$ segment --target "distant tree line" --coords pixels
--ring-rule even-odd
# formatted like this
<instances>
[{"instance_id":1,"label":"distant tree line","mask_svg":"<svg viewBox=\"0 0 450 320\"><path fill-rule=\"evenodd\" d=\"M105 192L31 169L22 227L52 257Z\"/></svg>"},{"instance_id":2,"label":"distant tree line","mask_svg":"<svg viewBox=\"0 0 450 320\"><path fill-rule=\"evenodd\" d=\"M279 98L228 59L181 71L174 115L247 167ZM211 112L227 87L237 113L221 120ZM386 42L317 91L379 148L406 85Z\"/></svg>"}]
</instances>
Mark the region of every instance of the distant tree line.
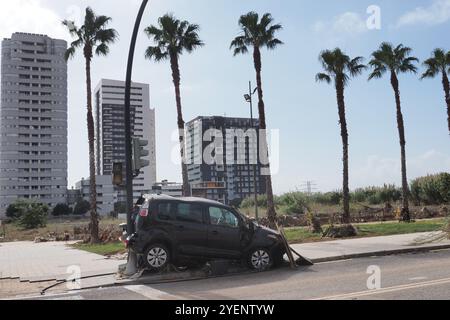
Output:
<instances>
[{"instance_id":1,"label":"distant tree line","mask_svg":"<svg viewBox=\"0 0 450 320\"><path fill-rule=\"evenodd\" d=\"M424 205L437 205L450 204L450 174L446 173L442 173L414 179L410 184L412 202L417 206ZM326 206L337 206L342 204L343 198L343 194L341 190L329 192L308 194L303 192L290 192L279 196L275 196L274 200L277 207L284 206L288 212L299 213L306 213L312 204L316 204ZM370 205L383 205L387 203L395 203L402 200L402 188L387 184L381 187L375 187L359 188L349 193L351 203L358 203ZM240 208L247 209L253 208L255 204L253 197L244 199L240 205ZM258 206L263 208L267 206L267 198L264 194L258 197Z\"/></svg>"}]
</instances>

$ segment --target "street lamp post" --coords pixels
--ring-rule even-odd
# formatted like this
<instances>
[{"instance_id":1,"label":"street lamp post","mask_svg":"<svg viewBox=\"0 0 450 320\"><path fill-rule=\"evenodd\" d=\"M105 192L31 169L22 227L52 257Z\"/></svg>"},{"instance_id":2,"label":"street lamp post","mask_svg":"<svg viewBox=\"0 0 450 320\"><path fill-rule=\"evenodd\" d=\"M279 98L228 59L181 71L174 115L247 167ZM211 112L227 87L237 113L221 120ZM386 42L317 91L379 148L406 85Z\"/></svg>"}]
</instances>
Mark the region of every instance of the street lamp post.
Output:
<instances>
[{"instance_id":1,"label":"street lamp post","mask_svg":"<svg viewBox=\"0 0 450 320\"><path fill-rule=\"evenodd\" d=\"M125 106L124 110L125 126L125 135L126 177L126 191L127 199L126 203L127 207L127 232L130 237L134 232L134 227L132 218L133 210L133 179L132 156L131 116L131 88L133 64L136 42L141 22L148 0L143 0L139 11L136 20L132 36L129 52L127 67L125 91ZM127 275L131 275L137 272L137 259L136 255L130 249L126 273Z\"/></svg>"},{"instance_id":2,"label":"street lamp post","mask_svg":"<svg viewBox=\"0 0 450 320\"><path fill-rule=\"evenodd\" d=\"M253 177L254 191L255 213L255 217L258 222L259 219L258 200L257 175L257 165L259 161L258 157L258 153L257 156L257 164L253 164ZM249 93L244 96L246 101L249 103L250 107L251 126L253 130L255 128L257 127L254 125L253 110L253 95L256 93L257 89L252 90L252 85L250 80L249 82ZM250 160L250 143L249 146L249 183L250 181L250 165L251 167ZM257 132L257 136L258 138L258 134ZM250 191L250 186L249 189Z\"/></svg>"}]
</instances>

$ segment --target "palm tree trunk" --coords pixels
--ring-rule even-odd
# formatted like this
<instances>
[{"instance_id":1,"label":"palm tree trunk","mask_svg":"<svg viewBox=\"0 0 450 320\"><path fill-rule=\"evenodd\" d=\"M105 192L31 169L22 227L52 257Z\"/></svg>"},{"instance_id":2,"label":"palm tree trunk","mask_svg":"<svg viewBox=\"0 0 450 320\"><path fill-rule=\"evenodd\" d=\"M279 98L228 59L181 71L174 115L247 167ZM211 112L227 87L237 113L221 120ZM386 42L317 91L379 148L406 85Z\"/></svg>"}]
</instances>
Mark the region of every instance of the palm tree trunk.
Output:
<instances>
[{"instance_id":1,"label":"palm tree trunk","mask_svg":"<svg viewBox=\"0 0 450 320\"><path fill-rule=\"evenodd\" d=\"M411 218L409 208L409 189L407 177L406 151L406 141L405 136L404 121L402 112L398 78L394 71L391 74L391 84L394 90L395 94L397 114L397 121L398 125L399 135L401 150L401 163L402 185L402 195L403 199L402 208L402 220L405 222L410 222Z\"/></svg>"},{"instance_id":2,"label":"palm tree trunk","mask_svg":"<svg viewBox=\"0 0 450 320\"><path fill-rule=\"evenodd\" d=\"M86 73L87 95L87 123L88 129L89 151L90 182L90 202L91 206L90 213L91 219L89 228L91 236L91 243L99 243L99 223L97 211L97 202L96 179L95 156L95 130L93 114L92 101L92 94L91 71L91 59L89 53L86 57Z\"/></svg>"},{"instance_id":3,"label":"palm tree trunk","mask_svg":"<svg viewBox=\"0 0 450 320\"><path fill-rule=\"evenodd\" d=\"M448 77L446 71L444 70L443 74L443 78L442 80L444 88L445 93L445 97L447 108L448 124L449 134L450 132L450 85Z\"/></svg>"},{"instance_id":4,"label":"palm tree trunk","mask_svg":"<svg viewBox=\"0 0 450 320\"><path fill-rule=\"evenodd\" d=\"M349 179L349 165L348 161L349 157L348 131L347 126L345 106L344 89L344 84L343 79L337 79L336 84L337 99L339 115L342 141L343 145L343 208L344 210L342 220L343 224L351 224L350 207L350 202Z\"/></svg>"},{"instance_id":5,"label":"palm tree trunk","mask_svg":"<svg viewBox=\"0 0 450 320\"><path fill-rule=\"evenodd\" d=\"M261 58L261 54L258 46L254 46L254 64L256 72L258 93L258 104L259 116L260 128L263 132L263 141L266 151L268 151L268 147L266 131L267 127L265 113L265 107L263 98L263 94L261 73L262 67ZM267 165L268 172L265 177L266 183L266 188L268 212L267 213L269 220L270 225L274 227L276 222L277 216L274 200L272 181L270 170L270 162Z\"/></svg>"},{"instance_id":6,"label":"palm tree trunk","mask_svg":"<svg viewBox=\"0 0 450 320\"><path fill-rule=\"evenodd\" d=\"M185 124L182 113L182 108L180 86L180 74L178 60L178 56L175 54L170 57L171 64L172 74L175 91L177 111L177 122L179 133L180 150L182 171L183 189L183 196L190 196L191 192L188 175L187 166L185 159Z\"/></svg>"}]
</instances>

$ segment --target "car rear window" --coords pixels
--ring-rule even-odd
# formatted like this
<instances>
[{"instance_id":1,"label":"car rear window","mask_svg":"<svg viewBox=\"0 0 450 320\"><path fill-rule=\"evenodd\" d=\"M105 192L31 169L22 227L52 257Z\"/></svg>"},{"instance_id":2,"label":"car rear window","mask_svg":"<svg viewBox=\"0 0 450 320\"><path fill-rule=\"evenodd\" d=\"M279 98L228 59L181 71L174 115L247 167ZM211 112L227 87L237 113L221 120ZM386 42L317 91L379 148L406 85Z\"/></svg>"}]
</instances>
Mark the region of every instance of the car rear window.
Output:
<instances>
[{"instance_id":1,"label":"car rear window","mask_svg":"<svg viewBox=\"0 0 450 320\"><path fill-rule=\"evenodd\" d=\"M176 215L176 219L179 221L197 223L203 223L203 207L200 205L196 204L182 203L178 203L177 206Z\"/></svg>"}]
</instances>

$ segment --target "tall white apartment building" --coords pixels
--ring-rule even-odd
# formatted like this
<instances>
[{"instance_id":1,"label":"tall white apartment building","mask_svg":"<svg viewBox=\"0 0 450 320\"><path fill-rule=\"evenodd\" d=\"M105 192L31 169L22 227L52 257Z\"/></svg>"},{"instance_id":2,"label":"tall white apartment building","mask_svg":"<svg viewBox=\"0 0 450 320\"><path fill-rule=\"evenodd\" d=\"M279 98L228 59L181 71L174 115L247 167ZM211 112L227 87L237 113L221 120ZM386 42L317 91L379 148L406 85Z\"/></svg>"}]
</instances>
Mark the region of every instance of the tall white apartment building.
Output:
<instances>
[{"instance_id":1,"label":"tall white apartment building","mask_svg":"<svg viewBox=\"0 0 450 320\"><path fill-rule=\"evenodd\" d=\"M57 204L66 202L67 177L67 64L63 56L67 48L66 41L53 39L45 35L22 33L14 33L11 38L2 40L1 71L0 146L0 215L4 214L7 207L18 199L32 199L53 206Z\"/></svg>"},{"instance_id":2,"label":"tall white apartment building","mask_svg":"<svg viewBox=\"0 0 450 320\"><path fill-rule=\"evenodd\" d=\"M125 168L125 135L124 112L125 82L122 81L102 79L94 91L96 136L96 152L97 174L102 175L112 175L113 163L122 163ZM155 110L150 108L150 93L148 84L140 83L133 83L131 93L131 104L132 136L149 141L149 145L145 148L149 151L149 156L145 159L150 162L150 166L142 169L141 175L133 180L134 190L134 198L137 199L143 194L150 192L156 180L155 121ZM125 201L125 194L124 190L119 190L119 201Z\"/></svg>"}]
</instances>

